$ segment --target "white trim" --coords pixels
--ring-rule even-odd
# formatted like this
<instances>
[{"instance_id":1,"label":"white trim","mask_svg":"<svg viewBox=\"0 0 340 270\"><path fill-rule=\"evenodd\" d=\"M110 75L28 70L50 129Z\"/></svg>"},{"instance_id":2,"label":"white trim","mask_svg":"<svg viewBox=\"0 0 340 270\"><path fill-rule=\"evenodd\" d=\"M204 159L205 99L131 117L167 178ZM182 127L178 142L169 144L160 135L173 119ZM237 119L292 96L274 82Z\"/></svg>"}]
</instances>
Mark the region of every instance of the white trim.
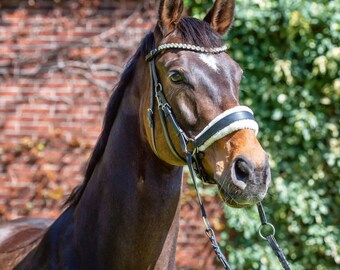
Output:
<instances>
[{"instance_id":1,"label":"white trim","mask_svg":"<svg viewBox=\"0 0 340 270\"><path fill-rule=\"evenodd\" d=\"M236 106L232 108L227 110L220 114L211 121L196 137L195 135L195 140L196 140L204 133L213 125L220 120L225 117L233 113L237 112L246 111L252 114L253 116L253 112L249 107L245 106Z\"/></svg>"},{"instance_id":2,"label":"white trim","mask_svg":"<svg viewBox=\"0 0 340 270\"><path fill-rule=\"evenodd\" d=\"M254 131L256 136L258 132L258 125L255 120L248 119L244 119L232 123L226 127L216 133L211 137L202 145L197 149L202 152L215 142L220 139L238 130L245 129L250 129ZM197 135L196 138L198 137Z\"/></svg>"}]
</instances>

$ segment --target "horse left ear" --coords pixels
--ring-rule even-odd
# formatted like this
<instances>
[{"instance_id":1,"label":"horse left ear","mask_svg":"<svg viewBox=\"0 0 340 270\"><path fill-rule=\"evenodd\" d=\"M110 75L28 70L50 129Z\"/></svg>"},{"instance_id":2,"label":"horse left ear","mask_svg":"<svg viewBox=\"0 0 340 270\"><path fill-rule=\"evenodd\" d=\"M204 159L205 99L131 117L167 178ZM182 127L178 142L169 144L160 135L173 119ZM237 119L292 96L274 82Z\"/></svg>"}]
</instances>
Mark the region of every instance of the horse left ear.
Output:
<instances>
[{"instance_id":1,"label":"horse left ear","mask_svg":"<svg viewBox=\"0 0 340 270\"><path fill-rule=\"evenodd\" d=\"M161 31L164 37L173 31L174 31L181 17L183 10L183 0L160 0L158 24Z\"/></svg>"},{"instance_id":2,"label":"horse left ear","mask_svg":"<svg viewBox=\"0 0 340 270\"><path fill-rule=\"evenodd\" d=\"M230 28L234 19L235 1L236 0L216 0L213 7L209 10L208 14L205 16L204 21L208 22L212 27L213 29L222 35L223 34L227 32Z\"/></svg>"}]
</instances>

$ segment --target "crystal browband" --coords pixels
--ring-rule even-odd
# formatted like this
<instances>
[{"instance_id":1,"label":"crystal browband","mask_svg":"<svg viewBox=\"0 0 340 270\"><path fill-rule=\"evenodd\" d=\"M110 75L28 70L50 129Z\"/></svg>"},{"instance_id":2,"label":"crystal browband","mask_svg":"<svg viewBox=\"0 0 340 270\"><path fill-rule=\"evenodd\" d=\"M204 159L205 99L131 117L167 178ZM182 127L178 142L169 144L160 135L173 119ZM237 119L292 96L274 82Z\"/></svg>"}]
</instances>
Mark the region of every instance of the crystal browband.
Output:
<instances>
[{"instance_id":1,"label":"crystal browband","mask_svg":"<svg viewBox=\"0 0 340 270\"><path fill-rule=\"evenodd\" d=\"M158 47L158 48L151 50L149 54L146 56L146 60L149 61L154 58L157 54L164 50L169 49L177 49L193 51L201 53L205 53L216 54L227 51L227 46L225 45L221 47L211 48L207 48L189 44L175 43L166 43L168 44L163 44Z\"/></svg>"}]
</instances>

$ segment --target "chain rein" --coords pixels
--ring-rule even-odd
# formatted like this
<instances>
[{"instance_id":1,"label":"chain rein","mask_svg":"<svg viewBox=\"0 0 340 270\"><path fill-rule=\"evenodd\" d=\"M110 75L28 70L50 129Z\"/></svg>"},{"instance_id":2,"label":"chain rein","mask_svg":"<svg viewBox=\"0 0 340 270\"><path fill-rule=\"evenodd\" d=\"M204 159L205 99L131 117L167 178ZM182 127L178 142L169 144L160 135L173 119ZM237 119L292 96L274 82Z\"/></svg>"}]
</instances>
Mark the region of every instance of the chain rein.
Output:
<instances>
[{"instance_id":1,"label":"chain rein","mask_svg":"<svg viewBox=\"0 0 340 270\"><path fill-rule=\"evenodd\" d=\"M146 58L149 63L151 78L151 85L150 106L148 109L148 119L151 132L152 147L156 155L159 156L155 142L154 129L154 100L156 99L160 116L161 123L166 139L168 145L171 151L176 158L187 163L197 196L203 221L206 228L205 232L210 241L214 251L217 257L226 270L233 270L222 252L216 238L215 233L210 224L198 189L196 178L198 172L197 167L200 166L196 157L197 152L194 151L195 153L188 151L187 146L193 140L187 136L178 124L172 112L170 104L167 101L163 92L162 86L158 79L154 58L163 50L172 49L190 50L195 52L215 54L225 52L228 47L224 46L217 48L205 48L189 44L173 43L167 43L169 44L164 44L150 51ZM258 202L257 206L262 225L259 228L259 234L262 239L267 240L270 246L279 260L284 270L291 270L290 266L282 250L279 246L274 236L275 234L275 229L273 225L267 221L267 219L262 204ZM181 149L185 155L185 159L177 152L170 138L166 123L166 119L168 119L176 134L180 141ZM265 236L263 232L263 227L270 227L273 231ZM199 175L203 181L208 182L203 175ZM196 168L193 167L195 163Z\"/></svg>"}]
</instances>

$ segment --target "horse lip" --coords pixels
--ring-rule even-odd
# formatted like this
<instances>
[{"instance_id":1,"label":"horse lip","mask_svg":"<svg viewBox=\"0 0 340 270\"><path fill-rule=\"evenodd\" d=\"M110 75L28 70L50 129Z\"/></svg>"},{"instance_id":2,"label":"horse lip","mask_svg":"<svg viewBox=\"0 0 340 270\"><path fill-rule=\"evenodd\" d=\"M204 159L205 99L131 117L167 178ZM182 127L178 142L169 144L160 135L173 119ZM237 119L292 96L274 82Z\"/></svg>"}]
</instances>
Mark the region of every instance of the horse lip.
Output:
<instances>
[{"instance_id":1,"label":"horse lip","mask_svg":"<svg viewBox=\"0 0 340 270\"><path fill-rule=\"evenodd\" d=\"M256 203L248 202L240 202L238 201L227 193L223 191L220 192L222 198L225 203L230 206L236 208L242 208L251 206Z\"/></svg>"},{"instance_id":2,"label":"horse lip","mask_svg":"<svg viewBox=\"0 0 340 270\"><path fill-rule=\"evenodd\" d=\"M249 198L247 198L247 201L239 201L238 198L234 198L227 193L225 192L221 192L221 196L222 196L224 202L233 207L238 208L242 208L252 206L262 201L263 200L265 196L262 195L258 196L252 196Z\"/></svg>"},{"instance_id":3,"label":"horse lip","mask_svg":"<svg viewBox=\"0 0 340 270\"><path fill-rule=\"evenodd\" d=\"M216 184L218 187L220 195L225 203L233 207L238 208L242 208L251 206L263 200L267 192L268 186L267 184L259 184L252 179L256 179L256 173L252 173L250 177L252 180L246 183L239 181L245 186L242 188L233 184L232 176L230 171L226 171L221 175L214 174L214 177L209 177L206 173L202 179L203 183L210 184ZM231 183L233 188L228 189L229 183ZM232 194L237 193L234 195Z\"/></svg>"},{"instance_id":4,"label":"horse lip","mask_svg":"<svg viewBox=\"0 0 340 270\"><path fill-rule=\"evenodd\" d=\"M232 207L238 208L242 208L251 206L256 204L262 201L265 197L267 193L268 188L266 185L248 184L244 190L239 189L235 185L235 192L237 188L237 190L243 192L241 193L237 192L237 193L232 191L234 190L227 189L225 188L229 186L228 185L224 185L222 186L219 181L216 181L217 185L218 185L220 194L224 202ZM224 183L229 183L225 179ZM228 180L231 181L231 179Z\"/></svg>"}]
</instances>

